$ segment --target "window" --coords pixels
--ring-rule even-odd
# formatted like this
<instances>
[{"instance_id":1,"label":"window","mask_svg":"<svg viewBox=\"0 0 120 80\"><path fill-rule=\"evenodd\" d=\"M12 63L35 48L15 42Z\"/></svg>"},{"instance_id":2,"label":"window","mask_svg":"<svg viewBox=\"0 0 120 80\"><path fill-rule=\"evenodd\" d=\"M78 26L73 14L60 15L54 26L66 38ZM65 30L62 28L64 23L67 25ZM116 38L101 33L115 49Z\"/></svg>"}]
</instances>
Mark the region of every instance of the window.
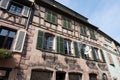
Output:
<instances>
[{"instance_id":1,"label":"window","mask_svg":"<svg viewBox=\"0 0 120 80\"><path fill-rule=\"evenodd\" d=\"M46 33L44 38L44 42L43 49L48 50L53 50L53 44L54 36L50 34L48 34Z\"/></svg>"},{"instance_id":2,"label":"window","mask_svg":"<svg viewBox=\"0 0 120 80\"><path fill-rule=\"evenodd\" d=\"M81 54L82 59L83 58L85 58L85 44L77 43L79 42L74 42L74 44L75 56L79 58Z\"/></svg>"},{"instance_id":3,"label":"window","mask_svg":"<svg viewBox=\"0 0 120 80\"><path fill-rule=\"evenodd\" d=\"M107 77L108 76L104 73L103 72L102 79L103 80L108 80Z\"/></svg>"},{"instance_id":4,"label":"window","mask_svg":"<svg viewBox=\"0 0 120 80\"><path fill-rule=\"evenodd\" d=\"M56 80L65 80L65 73L63 72L56 72Z\"/></svg>"},{"instance_id":5,"label":"window","mask_svg":"<svg viewBox=\"0 0 120 80\"><path fill-rule=\"evenodd\" d=\"M9 72L10 73L12 69L10 68L0 67L0 80L8 80L9 76Z\"/></svg>"},{"instance_id":6,"label":"window","mask_svg":"<svg viewBox=\"0 0 120 80\"><path fill-rule=\"evenodd\" d=\"M109 43L112 43L111 40L110 40L106 38L105 37L105 41Z\"/></svg>"},{"instance_id":7,"label":"window","mask_svg":"<svg viewBox=\"0 0 120 80\"><path fill-rule=\"evenodd\" d=\"M101 55L103 63L104 62L106 62L105 59L104 55L103 50L100 50Z\"/></svg>"},{"instance_id":8,"label":"window","mask_svg":"<svg viewBox=\"0 0 120 80\"><path fill-rule=\"evenodd\" d=\"M52 80L51 77L52 79L52 75L53 73L49 71L36 70L32 70L31 77L31 79L29 80Z\"/></svg>"},{"instance_id":9,"label":"window","mask_svg":"<svg viewBox=\"0 0 120 80\"><path fill-rule=\"evenodd\" d=\"M99 61L98 50L97 48L91 47L92 49L92 54L93 58L95 61Z\"/></svg>"},{"instance_id":10,"label":"window","mask_svg":"<svg viewBox=\"0 0 120 80\"><path fill-rule=\"evenodd\" d=\"M19 14L19 16L22 12L23 6L14 2L11 2L10 6L9 7L8 11L12 13Z\"/></svg>"},{"instance_id":11,"label":"window","mask_svg":"<svg viewBox=\"0 0 120 80\"><path fill-rule=\"evenodd\" d=\"M67 18L63 18L63 27L67 29L71 30L71 23L70 19Z\"/></svg>"},{"instance_id":12,"label":"window","mask_svg":"<svg viewBox=\"0 0 120 80\"><path fill-rule=\"evenodd\" d=\"M47 10L46 15L46 20L49 22L56 24L57 22L57 15L53 12L49 10Z\"/></svg>"},{"instance_id":13,"label":"window","mask_svg":"<svg viewBox=\"0 0 120 80\"><path fill-rule=\"evenodd\" d=\"M97 80L97 74L89 74L89 80Z\"/></svg>"},{"instance_id":14,"label":"window","mask_svg":"<svg viewBox=\"0 0 120 80\"><path fill-rule=\"evenodd\" d=\"M90 35L91 39L96 39L95 35L94 30L90 29Z\"/></svg>"},{"instance_id":15,"label":"window","mask_svg":"<svg viewBox=\"0 0 120 80\"><path fill-rule=\"evenodd\" d=\"M65 39L64 42L65 54L71 54L71 41Z\"/></svg>"},{"instance_id":16,"label":"window","mask_svg":"<svg viewBox=\"0 0 120 80\"><path fill-rule=\"evenodd\" d=\"M108 53L107 55L108 55L109 64L112 66L115 66L112 58L111 54Z\"/></svg>"},{"instance_id":17,"label":"window","mask_svg":"<svg viewBox=\"0 0 120 80\"><path fill-rule=\"evenodd\" d=\"M84 36L86 36L87 35L86 30L86 26L85 26L81 24L80 25L80 34Z\"/></svg>"},{"instance_id":18,"label":"window","mask_svg":"<svg viewBox=\"0 0 120 80\"><path fill-rule=\"evenodd\" d=\"M59 36L57 36L57 53L70 55L71 53L71 41L63 38Z\"/></svg>"},{"instance_id":19,"label":"window","mask_svg":"<svg viewBox=\"0 0 120 80\"><path fill-rule=\"evenodd\" d=\"M117 46L117 49L120 55L120 46Z\"/></svg>"},{"instance_id":20,"label":"window","mask_svg":"<svg viewBox=\"0 0 120 80\"><path fill-rule=\"evenodd\" d=\"M48 50L52 51L53 50L53 46L54 36L50 34L42 32L40 29L38 32L37 44L36 48L39 49Z\"/></svg>"},{"instance_id":21,"label":"window","mask_svg":"<svg viewBox=\"0 0 120 80\"><path fill-rule=\"evenodd\" d=\"M28 17L30 10L30 8L21 4L20 4L16 2L14 2L12 1L8 9L8 11L14 14L21 15L25 17Z\"/></svg>"},{"instance_id":22,"label":"window","mask_svg":"<svg viewBox=\"0 0 120 80\"><path fill-rule=\"evenodd\" d=\"M82 74L76 73L69 73L69 80L82 80Z\"/></svg>"},{"instance_id":23,"label":"window","mask_svg":"<svg viewBox=\"0 0 120 80\"><path fill-rule=\"evenodd\" d=\"M120 57L117 57L119 66L120 66Z\"/></svg>"},{"instance_id":24,"label":"window","mask_svg":"<svg viewBox=\"0 0 120 80\"><path fill-rule=\"evenodd\" d=\"M5 28L1 27L0 30L0 48L10 49L13 41L16 34L16 31Z\"/></svg>"}]
</instances>

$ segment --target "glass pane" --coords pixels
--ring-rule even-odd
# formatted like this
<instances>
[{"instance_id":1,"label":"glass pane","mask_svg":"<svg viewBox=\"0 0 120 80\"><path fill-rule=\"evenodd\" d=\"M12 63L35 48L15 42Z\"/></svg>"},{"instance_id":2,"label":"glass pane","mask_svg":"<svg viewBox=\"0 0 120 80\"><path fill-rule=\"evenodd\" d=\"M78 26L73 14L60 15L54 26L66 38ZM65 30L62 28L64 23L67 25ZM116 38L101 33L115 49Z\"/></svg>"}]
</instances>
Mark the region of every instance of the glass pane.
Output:
<instances>
[{"instance_id":1,"label":"glass pane","mask_svg":"<svg viewBox=\"0 0 120 80\"><path fill-rule=\"evenodd\" d=\"M4 36L8 35L8 30L2 29L0 35Z\"/></svg>"},{"instance_id":2,"label":"glass pane","mask_svg":"<svg viewBox=\"0 0 120 80\"><path fill-rule=\"evenodd\" d=\"M22 8L18 7L16 7L16 13L18 14L22 12Z\"/></svg>"},{"instance_id":3,"label":"glass pane","mask_svg":"<svg viewBox=\"0 0 120 80\"><path fill-rule=\"evenodd\" d=\"M48 50L52 50L53 48L53 36L51 35L47 35L46 33L44 41L44 49Z\"/></svg>"},{"instance_id":4,"label":"glass pane","mask_svg":"<svg viewBox=\"0 0 120 80\"><path fill-rule=\"evenodd\" d=\"M16 7L17 6L11 5L9 10L10 12L14 12Z\"/></svg>"},{"instance_id":5,"label":"glass pane","mask_svg":"<svg viewBox=\"0 0 120 80\"><path fill-rule=\"evenodd\" d=\"M15 32L10 31L9 36L9 37L14 38L15 36Z\"/></svg>"},{"instance_id":6,"label":"glass pane","mask_svg":"<svg viewBox=\"0 0 120 80\"><path fill-rule=\"evenodd\" d=\"M13 38L8 37L7 41L6 42L5 48L10 49L10 48L12 44Z\"/></svg>"}]
</instances>

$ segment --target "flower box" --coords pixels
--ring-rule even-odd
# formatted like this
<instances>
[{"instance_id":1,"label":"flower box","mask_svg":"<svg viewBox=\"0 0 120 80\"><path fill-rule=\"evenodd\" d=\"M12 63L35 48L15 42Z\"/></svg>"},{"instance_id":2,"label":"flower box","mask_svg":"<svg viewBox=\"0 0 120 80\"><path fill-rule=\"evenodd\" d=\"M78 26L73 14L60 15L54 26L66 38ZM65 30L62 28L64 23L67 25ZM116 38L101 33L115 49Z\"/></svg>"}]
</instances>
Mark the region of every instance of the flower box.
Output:
<instances>
[{"instance_id":1,"label":"flower box","mask_svg":"<svg viewBox=\"0 0 120 80\"><path fill-rule=\"evenodd\" d=\"M12 52L10 50L4 49L0 49L0 58L6 58L10 56L11 56Z\"/></svg>"}]
</instances>

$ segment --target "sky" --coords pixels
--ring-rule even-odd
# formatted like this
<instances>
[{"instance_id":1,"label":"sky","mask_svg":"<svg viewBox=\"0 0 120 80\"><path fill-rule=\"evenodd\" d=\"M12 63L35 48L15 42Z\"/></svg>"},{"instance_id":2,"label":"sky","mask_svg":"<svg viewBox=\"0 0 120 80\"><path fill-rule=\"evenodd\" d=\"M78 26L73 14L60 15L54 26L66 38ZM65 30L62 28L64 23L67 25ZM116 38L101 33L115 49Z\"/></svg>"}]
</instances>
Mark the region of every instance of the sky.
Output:
<instances>
[{"instance_id":1,"label":"sky","mask_svg":"<svg viewBox=\"0 0 120 80\"><path fill-rule=\"evenodd\" d=\"M115 40L119 42L120 44L120 0L56 0L56 1L61 3L71 9L88 18L88 21L92 24L96 26L101 30L107 34Z\"/></svg>"}]
</instances>

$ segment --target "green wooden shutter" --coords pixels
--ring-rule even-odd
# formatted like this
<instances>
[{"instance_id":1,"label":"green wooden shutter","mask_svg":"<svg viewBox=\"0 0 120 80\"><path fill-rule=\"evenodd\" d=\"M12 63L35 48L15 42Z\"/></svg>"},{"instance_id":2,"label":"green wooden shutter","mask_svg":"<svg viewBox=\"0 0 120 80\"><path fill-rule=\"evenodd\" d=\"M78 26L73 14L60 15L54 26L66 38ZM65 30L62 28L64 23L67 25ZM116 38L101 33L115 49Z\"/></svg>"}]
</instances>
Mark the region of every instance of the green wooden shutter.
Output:
<instances>
[{"instance_id":1,"label":"green wooden shutter","mask_svg":"<svg viewBox=\"0 0 120 80\"><path fill-rule=\"evenodd\" d=\"M60 39L60 49L61 53L65 54L63 53L65 53L64 44L64 40L61 36Z\"/></svg>"},{"instance_id":2,"label":"green wooden shutter","mask_svg":"<svg viewBox=\"0 0 120 80\"><path fill-rule=\"evenodd\" d=\"M68 29L72 30L71 29L71 22L72 21L68 20Z\"/></svg>"},{"instance_id":3,"label":"green wooden shutter","mask_svg":"<svg viewBox=\"0 0 120 80\"><path fill-rule=\"evenodd\" d=\"M92 48L92 55L94 60L97 60L96 56L95 49L94 47L90 47Z\"/></svg>"},{"instance_id":4,"label":"green wooden shutter","mask_svg":"<svg viewBox=\"0 0 120 80\"><path fill-rule=\"evenodd\" d=\"M104 55L102 50L100 50L101 55L103 62L106 62L105 59Z\"/></svg>"},{"instance_id":5,"label":"green wooden shutter","mask_svg":"<svg viewBox=\"0 0 120 80\"><path fill-rule=\"evenodd\" d=\"M80 56L78 49L78 43L76 42L74 42L74 44L75 56L79 58Z\"/></svg>"},{"instance_id":6,"label":"green wooden shutter","mask_svg":"<svg viewBox=\"0 0 120 80\"><path fill-rule=\"evenodd\" d=\"M64 39L62 37L58 36L57 37L57 52L63 54L65 53L64 46Z\"/></svg>"},{"instance_id":7,"label":"green wooden shutter","mask_svg":"<svg viewBox=\"0 0 120 80\"><path fill-rule=\"evenodd\" d=\"M81 24L80 25L80 31L82 35L86 35L86 26L85 26Z\"/></svg>"},{"instance_id":8,"label":"green wooden shutter","mask_svg":"<svg viewBox=\"0 0 120 80\"><path fill-rule=\"evenodd\" d=\"M51 21L51 12L49 10L47 13L46 19L47 21Z\"/></svg>"},{"instance_id":9,"label":"green wooden shutter","mask_svg":"<svg viewBox=\"0 0 120 80\"><path fill-rule=\"evenodd\" d=\"M82 45L81 48L81 54L82 58L85 58L85 45L81 44Z\"/></svg>"},{"instance_id":10,"label":"green wooden shutter","mask_svg":"<svg viewBox=\"0 0 120 80\"><path fill-rule=\"evenodd\" d=\"M43 49L44 37L44 31L43 33L40 29L38 32L37 43L37 44L36 48L39 49Z\"/></svg>"},{"instance_id":11,"label":"green wooden shutter","mask_svg":"<svg viewBox=\"0 0 120 80\"><path fill-rule=\"evenodd\" d=\"M66 25L66 19L64 17L63 22L63 27L67 28Z\"/></svg>"},{"instance_id":12,"label":"green wooden shutter","mask_svg":"<svg viewBox=\"0 0 120 80\"><path fill-rule=\"evenodd\" d=\"M57 45L56 43L57 49L57 53L60 53L60 38L61 37L57 36Z\"/></svg>"},{"instance_id":13,"label":"green wooden shutter","mask_svg":"<svg viewBox=\"0 0 120 80\"><path fill-rule=\"evenodd\" d=\"M52 22L55 23L56 23L56 16L53 12L52 14Z\"/></svg>"},{"instance_id":14,"label":"green wooden shutter","mask_svg":"<svg viewBox=\"0 0 120 80\"><path fill-rule=\"evenodd\" d=\"M91 29L90 31L90 35L92 39L97 39L95 37L94 30Z\"/></svg>"}]
</instances>

